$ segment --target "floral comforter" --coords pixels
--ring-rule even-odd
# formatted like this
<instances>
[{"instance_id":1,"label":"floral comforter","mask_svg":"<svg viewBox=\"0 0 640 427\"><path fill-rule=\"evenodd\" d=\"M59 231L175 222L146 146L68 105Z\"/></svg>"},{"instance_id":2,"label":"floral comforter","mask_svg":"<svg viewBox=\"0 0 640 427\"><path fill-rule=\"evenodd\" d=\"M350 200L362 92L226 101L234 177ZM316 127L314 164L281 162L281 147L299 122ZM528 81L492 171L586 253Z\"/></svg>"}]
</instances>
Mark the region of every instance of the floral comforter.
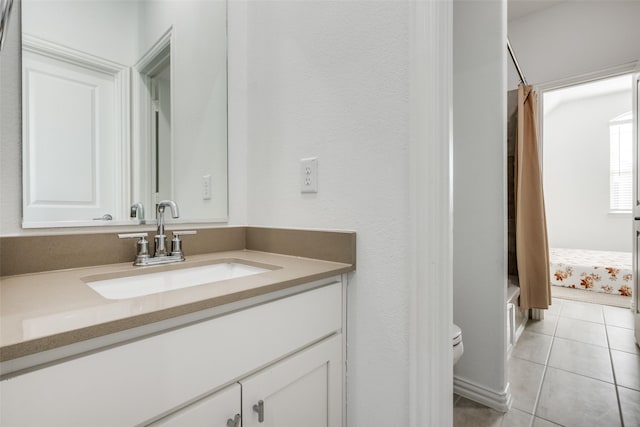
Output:
<instances>
[{"instance_id":1,"label":"floral comforter","mask_svg":"<svg viewBox=\"0 0 640 427\"><path fill-rule=\"evenodd\" d=\"M550 248L550 262L551 284L553 285L627 296L632 296L632 253L573 249Z\"/></svg>"}]
</instances>

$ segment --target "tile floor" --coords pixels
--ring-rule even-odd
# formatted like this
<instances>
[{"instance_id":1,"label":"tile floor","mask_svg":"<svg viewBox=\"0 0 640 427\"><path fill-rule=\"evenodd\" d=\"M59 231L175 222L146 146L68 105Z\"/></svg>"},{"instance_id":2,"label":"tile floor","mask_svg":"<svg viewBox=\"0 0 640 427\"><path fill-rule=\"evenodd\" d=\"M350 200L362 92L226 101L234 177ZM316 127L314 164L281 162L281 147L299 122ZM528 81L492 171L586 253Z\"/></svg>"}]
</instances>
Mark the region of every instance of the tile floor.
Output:
<instances>
[{"instance_id":1,"label":"tile floor","mask_svg":"<svg viewBox=\"0 0 640 427\"><path fill-rule=\"evenodd\" d=\"M454 427L461 427L531 427L566 426L612 427L616 426L640 427L640 349L636 346L633 333L633 318L630 310L614 307L553 298L553 303L542 321L530 321L513 351L508 364L508 373L513 401L511 410L506 414L490 409L459 396L454 396Z\"/></svg>"}]
</instances>

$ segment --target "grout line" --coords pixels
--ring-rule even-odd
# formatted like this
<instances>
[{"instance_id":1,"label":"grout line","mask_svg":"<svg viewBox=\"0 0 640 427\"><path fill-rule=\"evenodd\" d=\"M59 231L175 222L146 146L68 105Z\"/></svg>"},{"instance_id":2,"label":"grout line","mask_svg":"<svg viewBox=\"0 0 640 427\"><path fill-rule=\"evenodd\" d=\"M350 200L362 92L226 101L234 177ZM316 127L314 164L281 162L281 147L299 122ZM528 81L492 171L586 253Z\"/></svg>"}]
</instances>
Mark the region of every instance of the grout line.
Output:
<instances>
[{"instance_id":1,"label":"grout line","mask_svg":"<svg viewBox=\"0 0 640 427\"><path fill-rule=\"evenodd\" d=\"M613 361L611 346L608 331L607 324L605 323L605 332L607 343L607 347L611 366L613 378L614 383L613 383L615 391L618 408L619 417L620 417L621 426L624 427L624 421L619 394L617 381L616 370L614 366ZM606 323L606 317L604 313L604 309L602 309L603 313L603 317L605 317L605 321Z\"/></svg>"},{"instance_id":2,"label":"grout line","mask_svg":"<svg viewBox=\"0 0 640 427\"><path fill-rule=\"evenodd\" d=\"M621 426L624 427L624 419L623 417L615 369L613 363L612 351L609 339L606 316L604 312L604 304L594 304L600 306L603 318L603 323L591 322L587 320L573 318L564 316L562 314L564 306L560 303L560 309L557 315L557 320L552 337L552 341L544 367L542 379L537 393L533 411L533 421L537 417L536 413L539 405L541 395L541 391L545 381L548 369L548 364L555 340L556 337L586 344L594 345L598 347L605 348L594 344L586 343L576 340L560 337L556 335L559 324L561 318L566 318L574 320L580 320L591 323L603 325L607 344L606 348L609 355L610 365L612 370L613 384L615 390L618 410ZM611 383L584 375L558 368L553 368L571 373L575 375L579 375L609 384ZM554 423L555 421L540 417L538 417Z\"/></svg>"},{"instance_id":3,"label":"grout line","mask_svg":"<svg viewBox=\"0 0 640 427\"><path fill-rule=\"evenodd\" d=\"M542 379L541 380L537 391L535 400L533 408L533 413L534 419L535 419L541 395L541 393L547 373L548 365L549 364L545 363L542 375ZM556 339L553 336L552 341L552 342L550 346L549 355L551 351L551 350L553 346L553 341ZM548 358L547 361L548 363Z\"/></svg>"},{"instance_id":4,"label":"grout line","mask_svg":"<svg viewBox=\"0 0 640 427\"><path fill-rule=\"evenodd\" d=\"M531 363L541 366L546 366L546 363L542 363L537 361L533 361L529 359L522 357L520 357L513 355L510 357L513 358Z\"/></svg>"},{"instance_id":5,"label":"grout line","mask_svg":"<svg viewBox=\"0 0 640 427\"><path fill-rule=\"evenodd\" d=\"M556 332L559 324L560 318L562 311L562 304L560 310L557 316L557 319L555 323L553 333L551 336L552 338L544 365L542 376L536 395L536 398L534 402L533 411L532 425L535 420L538 407L541 395L541 393L547 373L549 359L552 351L556 336Z\"/></svg>"}]
</instances>

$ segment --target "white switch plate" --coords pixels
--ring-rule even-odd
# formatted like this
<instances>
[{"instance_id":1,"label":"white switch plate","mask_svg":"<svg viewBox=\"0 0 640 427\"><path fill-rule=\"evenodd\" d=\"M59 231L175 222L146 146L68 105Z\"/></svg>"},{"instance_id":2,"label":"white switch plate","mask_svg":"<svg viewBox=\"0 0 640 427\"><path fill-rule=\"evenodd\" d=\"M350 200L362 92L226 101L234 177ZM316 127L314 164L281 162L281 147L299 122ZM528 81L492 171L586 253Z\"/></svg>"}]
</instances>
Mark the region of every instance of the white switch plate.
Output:
<instances>
[{"instance_id":1,"label":"white switch plate","mask_svg":"<svg viewBox=\"0 0 640 427\"><path fill-rule=\"evenodd\" d=\"M202 178L202 199L205 200L210 200L211 198L211 175L204 175Z\"/></svg>"},{"instance_id":2,"label":"white switch plate","mask_svg":"<svg viewBox=\"0 0 640 427\"><path fill-rule=\"evenodd\" d=\"M318 193L318 162L317 158L307 158L305 159L301 159L300 163L301 165L301 193Z\"/></svg>"}]
</instances>

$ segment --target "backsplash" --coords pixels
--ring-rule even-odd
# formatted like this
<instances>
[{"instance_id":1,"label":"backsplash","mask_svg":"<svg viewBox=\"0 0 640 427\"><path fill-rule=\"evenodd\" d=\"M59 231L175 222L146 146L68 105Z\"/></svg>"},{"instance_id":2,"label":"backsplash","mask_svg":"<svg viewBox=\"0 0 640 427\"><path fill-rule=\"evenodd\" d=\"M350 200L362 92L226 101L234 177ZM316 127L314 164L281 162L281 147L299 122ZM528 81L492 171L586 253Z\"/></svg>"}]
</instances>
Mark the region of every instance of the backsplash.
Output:
<instances>
[{"instance_id":1,"label":"backsplash","mask_svg":"<svg viewBox=\"0 0 640 427\"><path fill-rule=\"evenodd\" d=\"M136 250L135 241L130 239L119 239L116 233L96 233L88 234L0 237L0 276L34 273L44 271L129 262L133 262ZM302 230L240 226L232 227L200 228L198 234L184 237L183 248L186 256L215 252L247 249L340 262L355 265L356 259L355 245L356 239L356 232ZM154 233L149 232L151 239Z\"/></svg>"}]
</instances>

